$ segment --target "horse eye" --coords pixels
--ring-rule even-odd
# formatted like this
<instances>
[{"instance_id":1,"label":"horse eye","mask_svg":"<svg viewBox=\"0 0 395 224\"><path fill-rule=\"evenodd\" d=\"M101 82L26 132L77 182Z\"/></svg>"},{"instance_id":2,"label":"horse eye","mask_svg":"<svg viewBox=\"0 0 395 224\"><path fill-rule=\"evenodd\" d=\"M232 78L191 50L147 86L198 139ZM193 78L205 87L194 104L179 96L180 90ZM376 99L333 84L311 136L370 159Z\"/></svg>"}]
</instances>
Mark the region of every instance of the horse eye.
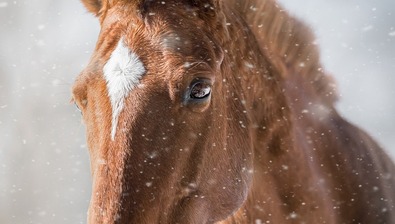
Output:
<instances>
[{"instance_id":1,"label":"horse eye","mask_svg":"<svg viewBox=\"0 0 395 224\"><path fill-rule=\"evenodd\" d=\"M202 81L198 81L200 82L197 82L191 87L190 96L191 99L203 99L209 96L211 92L211 86L209 83Z\"/></svg>"},{"instance_id":2,"label":"horse eye","mask_svg":"<svg viewBox=\"0 0 395 224\"><path fill-rule=\"evenodd\" d=\"M79 108L78 104L74 102L74 104L77 110L82 114L82 110Z\"/></svg>"}]
</instances>

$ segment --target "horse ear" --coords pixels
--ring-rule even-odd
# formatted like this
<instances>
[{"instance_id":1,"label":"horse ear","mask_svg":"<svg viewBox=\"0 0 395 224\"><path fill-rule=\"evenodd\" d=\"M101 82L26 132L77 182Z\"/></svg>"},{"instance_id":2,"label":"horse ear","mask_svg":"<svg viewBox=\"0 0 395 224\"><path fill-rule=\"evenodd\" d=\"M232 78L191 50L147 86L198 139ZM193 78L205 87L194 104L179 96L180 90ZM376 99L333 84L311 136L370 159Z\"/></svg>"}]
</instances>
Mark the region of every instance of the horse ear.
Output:
<instances>
[{"instance_id":1,"label":"horse ear","mask_svg":"<svg viewBox=\"0 0 395 224\"><path fill-rule=\"evenodd\" d=\"M84 5L88 11L92 13L97 16L99 13L102 7L102 0L81 0Z\"/></svg>"}]
</instances>

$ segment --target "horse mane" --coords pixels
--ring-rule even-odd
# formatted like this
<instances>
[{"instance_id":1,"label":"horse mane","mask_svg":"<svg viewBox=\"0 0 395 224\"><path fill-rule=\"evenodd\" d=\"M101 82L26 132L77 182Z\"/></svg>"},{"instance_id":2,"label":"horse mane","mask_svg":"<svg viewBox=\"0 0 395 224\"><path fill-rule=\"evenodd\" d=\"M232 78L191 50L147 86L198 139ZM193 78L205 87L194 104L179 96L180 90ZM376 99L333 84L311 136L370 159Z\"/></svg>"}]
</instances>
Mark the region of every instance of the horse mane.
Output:
<instances>
[{"instance_id":1,"label":"horse mane","mask_svg":"<svg viewBox=\"0 0 395 224\"><path fill-rule=\"evenodd\" d=\"M248 0L242 1L234 0L233 4L237 8L244 18L257 39L262 51L266 53L277 71L284 80L290 79L296 75L302 77L303 82L310 83L313 85L313 90L316 94L324 102L328 105L332 105L337 99L335 84L334 79L325 72L320 62L319 52L315 41L315 37L307 26L297 19L292 17L284 10L278 4L275 0Z\"/></svg>"}]
</instances>

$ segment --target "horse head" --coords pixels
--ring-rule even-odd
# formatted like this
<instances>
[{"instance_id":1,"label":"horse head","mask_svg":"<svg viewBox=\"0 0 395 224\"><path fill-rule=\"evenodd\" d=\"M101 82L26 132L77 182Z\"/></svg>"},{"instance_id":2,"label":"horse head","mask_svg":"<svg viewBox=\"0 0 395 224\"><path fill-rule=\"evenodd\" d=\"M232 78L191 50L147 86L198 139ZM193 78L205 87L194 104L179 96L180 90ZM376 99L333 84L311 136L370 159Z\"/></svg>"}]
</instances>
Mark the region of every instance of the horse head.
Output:
<instances>
[{"instance_id":1,"label":"horse head","mask_svg":"<svg viewBox=\"0 0 395 224\"><path fill-rule=\"evenodd\" d=\"M92 197L89 210L90 223L145 223L178 223L213 222L224 219L237 210L242 204L247 196L252 174L252 139L248 109L238 88L237 80L228 80L227 73L238 72L225 65L229 59L223 46L230 38L226 31L226 22L221 13L220 6L216 0L186 1L92 1L82 1L88 9L99 17L101 30L94 53L88 66L78 77L73 88L73 98L82 112L87 128L87 135L93 180Z\"/></svg>"}]
</instances>

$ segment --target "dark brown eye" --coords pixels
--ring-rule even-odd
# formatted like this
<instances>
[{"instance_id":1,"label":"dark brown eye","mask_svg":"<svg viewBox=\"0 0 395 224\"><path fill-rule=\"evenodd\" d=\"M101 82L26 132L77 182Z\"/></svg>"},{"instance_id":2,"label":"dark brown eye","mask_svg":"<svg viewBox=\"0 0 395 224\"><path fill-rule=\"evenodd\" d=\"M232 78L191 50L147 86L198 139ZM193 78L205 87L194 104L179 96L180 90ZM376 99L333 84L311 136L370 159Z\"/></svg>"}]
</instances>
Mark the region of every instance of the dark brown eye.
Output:
<instances>
[{"instance_id":1,"label":"dark brown eye","mask_svg":"<svg viewBox=\"0 0 395 224\"><path fill-rule=\"evenodd\" d=\"M190 96L191 99L203 99L209 96L211 92L211 86L209 83L202 81L198 81L200 82L197 82L191 87Z\"/></svg>"}]
</instances>

